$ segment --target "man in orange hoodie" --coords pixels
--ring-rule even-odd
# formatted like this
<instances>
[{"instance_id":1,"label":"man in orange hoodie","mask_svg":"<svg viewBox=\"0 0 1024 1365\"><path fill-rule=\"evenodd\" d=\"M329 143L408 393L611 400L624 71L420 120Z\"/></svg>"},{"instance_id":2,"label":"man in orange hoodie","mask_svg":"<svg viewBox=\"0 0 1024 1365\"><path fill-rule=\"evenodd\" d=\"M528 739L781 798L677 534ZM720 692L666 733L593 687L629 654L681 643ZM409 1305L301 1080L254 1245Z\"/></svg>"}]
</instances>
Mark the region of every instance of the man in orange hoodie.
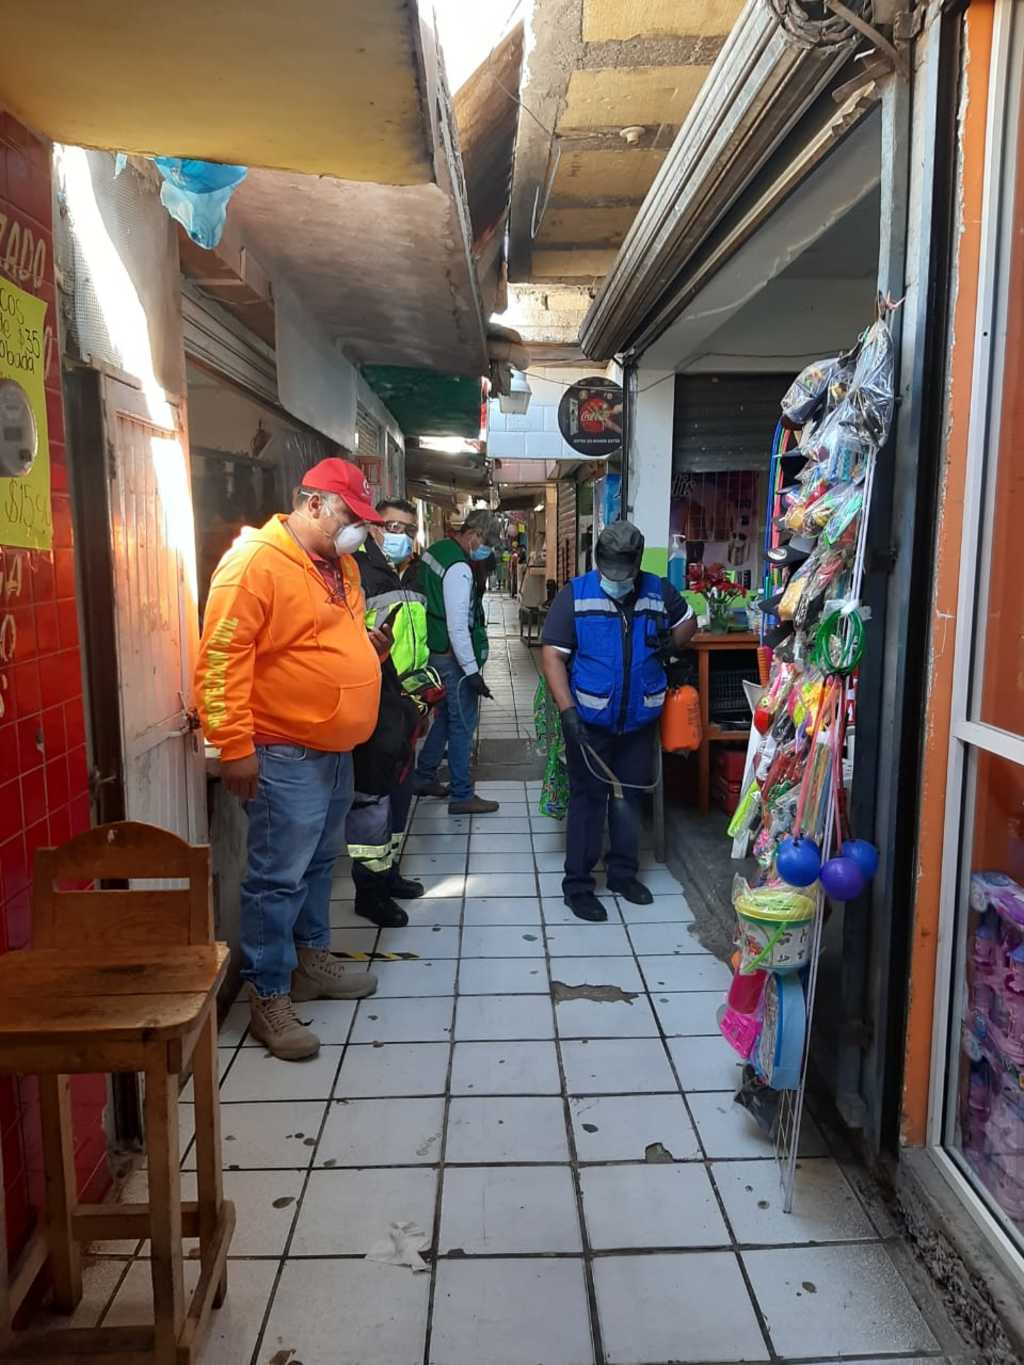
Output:
<instances>
[{"instance_id":1,"label":"man in orange hoodie","mask_svg":"<svg viewBox=\"0 0 1024 1365\"><path fill-rule=\"evenodd\" d=\"M206 738L219 749L223 785L246 805L249 820L247 873L241 888L241 945L254 1034L277 1057L293 1061L316 1054L320 1039L296 1018L293 1002L320 998L349 999L374 993L377 980L368 973L347 973L330 952L329 904L333 865L345 846L345 824L353 793L352 749L370 737L377 724L381 679L379 658L390 646L386 631L366 632L360 575L352 556L365 539L368 522L379 522L364 475L354 464L332 457L306 472L289 515L275 516L259 530L246 528L220 562L211 582L196 673L196 692Z\"/></svg>"}]
</instances>

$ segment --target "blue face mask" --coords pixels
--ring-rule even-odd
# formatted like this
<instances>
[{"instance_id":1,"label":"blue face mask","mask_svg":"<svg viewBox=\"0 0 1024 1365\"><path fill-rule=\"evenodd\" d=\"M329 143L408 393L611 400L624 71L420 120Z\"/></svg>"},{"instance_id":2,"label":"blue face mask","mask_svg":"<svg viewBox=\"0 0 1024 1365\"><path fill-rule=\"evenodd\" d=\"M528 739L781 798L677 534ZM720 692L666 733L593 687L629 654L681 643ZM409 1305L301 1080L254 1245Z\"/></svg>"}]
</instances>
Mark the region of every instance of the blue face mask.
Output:
<instances>
[{"instance_id":1,"label":"blue face mask","mask_svg":"<svg viewBox=\"0 0 1024 1365\"><path fill-rule=\"evenodd\" d=\"M392 563L402 563L410 557L412 553L413 545L411 537L405 533L394 533L384 532L382 546L383 555Z\"/></svg>"},{"instance_id":2,"label":"blue face mask","mask_svg":"<svg viewBox=\"0 0 1024 1365\"><path fill-rule=\"evenodd\" d=\"M621 599L629 595L635 584L635 578L618 581L609 579L601 574L600 579L600 586L607 595L615 599Z\"/></svg>"},{"instance_id":3,"label":"blue face mask","mask_svg":"<svg viewBox=\"0 0 1024 1365\"><path fill-rule=\"evenodd\" d=\"M490 547L486 545L480 545L473 549L470 556L474 561L483 561L490 557L492 552Z\"/></svg>"}]
</instances>

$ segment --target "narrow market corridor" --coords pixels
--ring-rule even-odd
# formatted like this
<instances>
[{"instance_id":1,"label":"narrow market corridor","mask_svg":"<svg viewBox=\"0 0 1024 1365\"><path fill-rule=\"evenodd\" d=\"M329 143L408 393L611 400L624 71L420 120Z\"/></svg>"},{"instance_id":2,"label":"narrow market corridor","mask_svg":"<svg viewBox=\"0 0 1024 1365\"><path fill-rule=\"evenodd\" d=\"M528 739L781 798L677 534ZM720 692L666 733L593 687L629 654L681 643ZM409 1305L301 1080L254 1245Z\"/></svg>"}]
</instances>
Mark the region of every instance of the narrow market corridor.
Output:
<instances>
[{"instance_id":1,"label":"narrow market corridor","mask_svg":"<svg viewBox=\"0 0 1024 1365\"><path fill-rule=\"evenodd\" d=\"M226 1306L213 1317L203 1365L638 1365L642 1362L941 1357L942 1349L897 1265L889 1230L858 1197L813 1121L807 1123L796 1214L783 1214L772 1147L732 1097L740 1071L715 1022L729 972L698 941L681 887L645 847L642 875L656 896L646 909L607 897L609 924L581 924L563 905L560 890L563 831L537 811L538 782L482 782L479 790L502 803L497 815L451 819L442 801L418 801L402 867L427 885L406 929L377 931L352 915L352 883L340 868L333 903L334 947L361 973L376 952L379 994L360 1003L324 1002L300 1007L325 1044L316 1060L295 1065L274 1061L247 1037L247 1005L232 1008L220 1036L225 1189L239 1211ZM509 738L528 736L536 655L519 642L514 603L491 598L489 678L499 715L484 726ZM120 1247L88 1264L81 1325L141 1323L150 1309L146 1244ZM415 1269L366 1258L400 1224ZM183 1150L192 1133L188 1091L182 1102ZM146 1176L131 1178L123 1197L139 1198Z\"/></svg>"}]
</instances>

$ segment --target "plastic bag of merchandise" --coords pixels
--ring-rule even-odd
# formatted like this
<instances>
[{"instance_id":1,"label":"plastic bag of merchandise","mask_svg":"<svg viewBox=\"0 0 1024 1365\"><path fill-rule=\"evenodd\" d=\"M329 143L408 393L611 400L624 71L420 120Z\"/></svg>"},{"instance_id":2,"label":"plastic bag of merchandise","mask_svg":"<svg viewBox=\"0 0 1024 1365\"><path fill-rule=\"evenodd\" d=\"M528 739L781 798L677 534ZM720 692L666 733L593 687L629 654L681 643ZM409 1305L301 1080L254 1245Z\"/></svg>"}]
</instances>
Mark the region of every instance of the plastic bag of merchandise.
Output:
<instances>
[{"instance_id":1,"label":"plastic bag of merchandise","mask_svg":"<svg viewBox=\"0 0 1024 1365\"><path fill-rule=\"evenodd\" d=\"M778 608L779 619L783 621L792 621L810 581L817 552L814 553L795 571L786 584Z\"/></svg>"},{"instance_id":2,"label":"plastic bag of merchandise","mask_svg":"<svg viewBox=\"0 0 1024 1365\"><path fill-rule=\"evenodd\" d=\"M780 1092L772 1089L766 1082L758 1076L753 1066L749 1064L743 1068L741 1085L733 1101L748 1111L761 1129L774 1141L777 1135L779 1108L781 1100Z\"/></svg>"},{"instance_id":3,"label":"plastic bag of merchandise","mask_svg":"<svg viewBox=\"0 0 1024 1365\"><path fill-rule=\"evenodd\" d=\"M883 321L876 321L866 332L861 343L847 401L853 410L858 426L878 448L884 445L890 432L895 403L894 384L895 361L893 337L888 327Z\"/></svg>"},{"instance_id":4,"label":"plastic bag of merchandise","mask_svg":"<svg viewBox=\"0 0 1024 1365\"><path fill-rule=\"evenodd\" d=\"M808 511L829 491L829 483L822 465L814 464L801 473L806 475L797 490L792 495L787 507L777 520L780 527L796 534L804 533Z\"/></svg>"},{"instance_id":5,"label":"plastic bag of merchandise","mask_svg":"<svg viewBox=\"0 0 1024 1365\"><path fill-rule=\"evenodd\" d=\"M795 609L793 618L798 630L805 627L814 605L825 594L832 590L842 575L849 568L852 558L852 547L836 547L820 546L805 567L809 567L808 580Z\"/></svg>"},{"instance_id":6,"label":"plastic bag of merchandise","mask_svg":"<svg viewBox=\"0 0 1024 1365\"><path fill-rule=\"evenodd\" d=\"M803 370L793 382L780 402L784 419L793 427L801 427L816 414L826 400L835 369L839 362L839 356L815 361Z\"/></svg>"},{"instance_id":7,"label":"plastic bag of merchandise","mask_svg":"<svg viewBox=\"0 0 1024 1365\"><path fill-rule=\"evenodd\" d=\"M821 534L821 544L827 547L836 547L850 542L849 530L858 522L864 506L865 487L861 482L847 485L842 496L837 502Z\"/></svg>"},{"instance_id":8,"label":"plastic bag of merchandise","mask_svg":"<svg viewBox=\"0 0 1024 1365\"><path fill-rule=\"evenodd\" d=\"M852 406L848 400L844 400L830 421L828 430L822 433L821 441L822 457L829 480L833 482L844 482L855 478L862 469L871 451L871 441L854 418Z\"/></svg>"}]
</instances>

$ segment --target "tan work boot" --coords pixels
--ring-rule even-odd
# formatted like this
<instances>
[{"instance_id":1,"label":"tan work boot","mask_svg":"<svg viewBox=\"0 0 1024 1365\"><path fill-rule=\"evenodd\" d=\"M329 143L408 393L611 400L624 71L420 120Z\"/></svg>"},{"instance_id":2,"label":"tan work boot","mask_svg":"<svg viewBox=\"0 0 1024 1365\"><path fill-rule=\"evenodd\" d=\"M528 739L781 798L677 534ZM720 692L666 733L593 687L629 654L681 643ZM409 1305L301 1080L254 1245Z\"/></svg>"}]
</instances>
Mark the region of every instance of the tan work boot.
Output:
<instances>
[{"instance_id":1,"label":"tan work boot","mask_svg":"<svg viewBox=\"0 0 1024 1365\"><path fill-rule=\"evenodd\" d=\"M283 1060L296 1061L314 1057L320 1050L320 1039L297 1018L291 998L286 995L262 997L250 986L249 997L251 1016L250 1031L252 1036L264 1044L273 1056Z\"/></svg>"},{"instance_id":2,"label":"tan work boot","mask_svg":"<svg viewBox=\"0 0 1024 1365\"><path fill-rule=\"evenodd\" d=\"M375 994L377 987L377 978L369 972L346 972L342 963L327 951L308 948L298 948L298 967L293 975L292 997L295 1001L303 1002L321 999L352 1000Z\"/></svg>"},{"instance_id":3,"label":"tan work boot","mask_svg":"<svg viewBox=\"0 0 1024 1365\"><path fill-rule=\"evenodd\" d=\"M448 812L451 815L479 814L494 813L501 807L499 802L487 800L477 795L473 796L466 800L449 803Z\"/></svg>"}]
</instances>

